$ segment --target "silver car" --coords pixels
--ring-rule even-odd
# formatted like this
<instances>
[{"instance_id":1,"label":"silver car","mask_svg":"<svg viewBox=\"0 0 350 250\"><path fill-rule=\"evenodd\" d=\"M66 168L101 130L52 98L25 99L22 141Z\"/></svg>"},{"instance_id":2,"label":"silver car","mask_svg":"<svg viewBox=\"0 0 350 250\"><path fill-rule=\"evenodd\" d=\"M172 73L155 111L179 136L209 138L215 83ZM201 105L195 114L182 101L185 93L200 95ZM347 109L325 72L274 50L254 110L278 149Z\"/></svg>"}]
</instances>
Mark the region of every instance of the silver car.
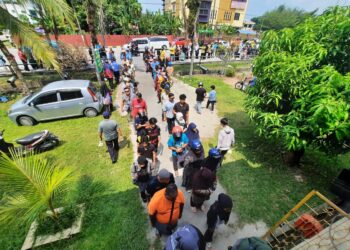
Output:
<instances>
[{"instance_id":1,"label":"silver car","mask_svg":"<svg viewBox=\"0 0 350 250\"><path fill-rule=\"evenodd\" d=\"M23 98L12 105L8 113L9 118L18 125L31 126L40 121L84 115L88 117L96 117L103 107L103 98L92 83L88 80L64 80L53 82L45 86L39 91Z\"/></svg>"}]
</instances>

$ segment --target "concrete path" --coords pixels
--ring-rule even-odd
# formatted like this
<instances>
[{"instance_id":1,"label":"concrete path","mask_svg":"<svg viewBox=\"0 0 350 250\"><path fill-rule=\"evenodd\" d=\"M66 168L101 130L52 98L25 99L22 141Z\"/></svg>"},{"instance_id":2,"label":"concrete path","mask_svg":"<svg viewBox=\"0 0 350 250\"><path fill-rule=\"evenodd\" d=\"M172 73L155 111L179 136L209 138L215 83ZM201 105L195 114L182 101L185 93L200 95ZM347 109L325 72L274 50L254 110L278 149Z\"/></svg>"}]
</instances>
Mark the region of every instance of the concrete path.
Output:
<instances>
[{"instance_id":1,"label":"concrete path","mask_svg":"<svg viewBox=\"0 0 350 250\"><path fill-rule=\"evenodd\" d=\"M140 83L139 89L147 103L148 107L148 116L157 118L161 131L161 142L164 148L158 157L160 164L160 168L165 168L174 174L171 158L171 152L167 147L167 141L169 137L166 128L166 122L161 122L161 105L157 103L157 98L153 86L153 81L150 74L146 74L144 70L144 65L141 57L134 58L134 62L137 69L136 78ZM175 94L177 102L180 94L184 93L187 97L187 101L190 106L190 121L196 123L200 132L201 139L210 138L214 136L215 130L219 124L219 119L216 111L212 112L204 108L201 116L194 111L195 97L195 89L181 82L176 80L171 90ZM243 237L256 236L261 236L267 229L265 224L260 222L250 225L246 225L242 228L238 228L238 217L234 210L227 225L221 225L214 234L213 249L218 250L223 250L238 239ZM190 206L190 194L185 191L181 186L182 178L180 171L180 177L175 178L177 186L181 188L186 197L186 202L182 219L179 222L179 226L191 223L198 227L204 233L206 229L206 214L209 207L217 198L219 193L226 192L219 183L216 190L211 196L210 200L205 202L206 211L202 212L192 213ZM148 236L153 243L155 236L151 230ZM134 134L131 139L134 144L136 142ZM163 242L167 239L163 236Z\"/></svg>"}]
</instances>

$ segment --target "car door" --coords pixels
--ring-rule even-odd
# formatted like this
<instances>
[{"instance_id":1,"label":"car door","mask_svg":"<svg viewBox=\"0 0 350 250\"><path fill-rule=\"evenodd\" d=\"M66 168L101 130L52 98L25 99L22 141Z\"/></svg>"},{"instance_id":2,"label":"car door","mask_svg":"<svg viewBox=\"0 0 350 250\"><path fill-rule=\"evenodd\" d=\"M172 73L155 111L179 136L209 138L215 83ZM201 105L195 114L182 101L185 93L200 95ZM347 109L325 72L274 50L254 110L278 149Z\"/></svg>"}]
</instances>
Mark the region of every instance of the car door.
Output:
<instances>
[{"instance_id":1,"label":"car door","mask_svg":"<svg viewBox=\"0 0 350 250\"><path fill-rule=\"evenodd\" d=\"M32 108L32 114L35 119L39 121L40 120L44 120L53 119L59 117L60 113L59 106L58 98L58 94L57 91L53 91L55 92L49 92L43 93L39 95L32 100L30 105Z\"/></svg>"},{"instance_id":2,"label":"car door","mask_svg":"<svg viewBox=\"0 0 350 250\"><path fill-rule=\"evenodd\" d=\"M62 116L66 117L70 116L74 116L81 115L85 106L85 103L83 95L80 89L70 89L68 90L60 90L59 93L59 98L60 96L59 103L59 108L61 111Z\"/></svg>"}]
</instances>

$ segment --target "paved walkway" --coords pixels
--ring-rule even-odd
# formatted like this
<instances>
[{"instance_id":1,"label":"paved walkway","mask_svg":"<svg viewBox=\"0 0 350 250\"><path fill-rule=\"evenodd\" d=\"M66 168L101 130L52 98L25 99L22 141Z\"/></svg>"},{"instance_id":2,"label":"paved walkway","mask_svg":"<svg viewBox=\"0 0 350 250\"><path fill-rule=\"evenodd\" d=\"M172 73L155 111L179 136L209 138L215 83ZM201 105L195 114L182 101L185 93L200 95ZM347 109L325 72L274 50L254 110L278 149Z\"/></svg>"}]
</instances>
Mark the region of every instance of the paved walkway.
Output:
<instances>
[{"instance_id":1,"label":"paved walkway","mask_svg":"<svg viewBox=\"0 0 350 250\"><path fill-rule=\"evenodd\" d=\"M160 164L160 168L165 168L174 174L171 158L171 152L167 147L168 134L166 130L166 122L161 122L161 105L157 103L157 98L153 86L153 81L150 74L145 73L142 59L139 57L134 59L135 65L137 69L136 78L140 83L139 89L147 103L148 107L148 116L157 118L161 131L161 141L163 149L158 157ZM181 82L176 80L171 90L175 94L177 102L180 94L185 93L187 97L187 101L190 106L190 121L196 123L200 132L201 139L210 138L214 136L215 130L219 124L219 119L216 111L212 112L204 108L201 116L194 111L195 97L195 89ZM233 210L229 221L226 226L222 225L217 229L214 235L213 249L218 250L225 249L237 239L250 236L260 236L266 231L266 227L264 223L258 223L244 226L242 229L238 229L238 215ZM176 183L183 191L186 197L186 202L182 219L179 222L179 226L191 223L198 227L204 233L206 229L206 213L211 204L215 201L220 193L226 192L219 183L216 190L211 196L210 200L205 202L206 211L202 212L192 213L190 206L190 194L181 188L182 176L180 171L180 177L176 177ZM152 243L155 238L151 230L148 236ZM131 141L135 144L135 135L132 135ZM161 240L166 241L165 236ZM136 144L134 146L136 151Z\"/></svg>"}]
</instances>

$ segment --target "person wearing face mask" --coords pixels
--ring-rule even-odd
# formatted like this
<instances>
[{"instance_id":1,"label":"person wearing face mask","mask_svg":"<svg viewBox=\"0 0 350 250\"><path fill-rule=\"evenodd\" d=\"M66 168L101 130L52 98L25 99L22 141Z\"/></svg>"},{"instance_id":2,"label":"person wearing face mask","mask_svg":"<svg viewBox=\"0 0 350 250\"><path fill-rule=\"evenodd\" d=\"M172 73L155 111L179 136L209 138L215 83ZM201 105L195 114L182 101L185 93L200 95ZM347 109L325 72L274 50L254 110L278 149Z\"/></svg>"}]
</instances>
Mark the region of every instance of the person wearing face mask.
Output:
<instances>
[{"instance_id":1,"label":"person wearing face mask","mask_svg":"<svg viewBox=\"0 0 350 250\"><path fill-rule=\"evenodd\" d=\"M131 169L131 173L133 184L138 185L141 197L141 198L143 202L147 202L148 201L146 193L146 190L147 184L150 178L152 173L151 168L151 164L149 160L147 160L147 158L143 156L139 156L137 160L132 164Z\"/></svg>"},{"instance_id":2,"label":"person wearing face mask","mask_svg":"<svg viewBox=\"0 0 350 250\"><path fill-rule=\"evenodd\" d=\"M178 221L182 216L183 208L185 203L185 199L184 195L182 191L178 189L176 185L172 183L167 186L166 188L161 190L154 194L148 205L148 211L150 219L151 224L154 229L157 236L166 235L172 235L173 231L177 226Z\"/></svg>"},{"instance_id":3,"label":"person wearing face mask","mask_svg":"<svg viewBox=\"0 0 350 250\"><path fill-rule=\"evenodd\" d=\"M230 217L231 211L233 206L233 202L231 198L227 195L223 193L222 193L218 195L218 200L216 201L211 205L209 210L207 214L207 229L204 235L205 241L206 241L207 249L210 250L212 249L211 244L216 227L221 224L227 224L228 221Z\"/></svg>"},{"instance_id":4,"label":"person wearing face mask","mask_svg":"<svg viewBox=\"0 0 350 250\"><path fill-rule=\"evenodd\" d=\"M188 144L188 140L187 136L183 133L183 129L179 126L175 126L172 130L172 134L169 138L168 143L168 148L172 151L172 155L173 167L175 172L175 176L178 176L178 163L179 157L184 156L186 152L186 149Z\"/></svg>"},{"instance_id":5,"label":"person wearing face mask","mask_svg":"<svg viewBox=\"0 0 350 250\"><path fill-rule=\"evenodd\" d=\"M143 109L139 109L137 115L134 120L134 126L138 137L139 136L142 134L147 134L146 132L146 128L149 124L148 123L148 118L145 111ZM141 133L144 131L145 131L145 133Z\"/></svg>"},{"instance_id":6,"label":"person wearing face mask","mask_svg":"<svg viewBox=\"0 0 350 250\"><path fill-rule=\"evenodd\" d=\"M204 152L203 147L201 143L198 139L192 141L189 145L190 148L186 154L184 158L184 161L180 164L182 164L184 168L183 175L183 179L182 186L185 187L189 193L192 188L192 181L194 173L200 169L203 161L204 159Z\"/></svg>"},{"instance_id":7,"label":"person wearing face mask","mask_svg":"<svg viewBox=\"0 0 350 250\"><path fill-rule=\"evenodd\" d=\"M204 238L202 234L198 228L191 224L178 228L171 236L169 236L166 243L165 250L205 250L205 243Z\"/></svg>"},{"instance_id":8,"label":"person wearing face mask","mask_svg":"<svg viewBox=\"0 0 350 250\"><path fill-rule=\"evenodd\" d=\"M191 122L188 127L185 133L186 133L187 136L189 140L189 144L190 143L195 140L200 140L199 132L196 124Z\"/></svg>"}]
</instances>

